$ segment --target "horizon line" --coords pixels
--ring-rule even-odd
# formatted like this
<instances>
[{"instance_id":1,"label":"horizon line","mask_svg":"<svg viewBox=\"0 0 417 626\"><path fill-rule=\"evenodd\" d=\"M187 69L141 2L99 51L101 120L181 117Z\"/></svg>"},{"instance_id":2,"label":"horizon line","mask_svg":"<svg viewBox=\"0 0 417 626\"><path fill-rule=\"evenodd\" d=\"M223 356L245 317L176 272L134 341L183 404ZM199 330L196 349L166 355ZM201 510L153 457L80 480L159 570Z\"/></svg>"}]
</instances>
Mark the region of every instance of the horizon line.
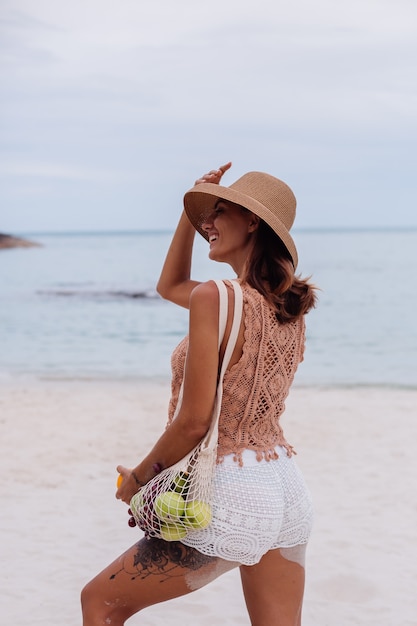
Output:
<instances>
[{"instance_id":1,"label":"horizon line","mask_svg":"<svg viewBox=\"0 0 417 626\"><path fill-rule=\"evenodd\" d=\"M107 229L103 230L89 229L46 230L0 231L0 235L19 236L60 236L64 235L75 236L86 236L93 235L97 236L116 235L158 234L173 234L175 229L159 228L152 228L138 229ZM294 227L290 232L297 233L323 233L346 232L396 232L413 231L417 230L417 225L373 226L336 226L304 226Z\"/></svg>"}]
</instances>

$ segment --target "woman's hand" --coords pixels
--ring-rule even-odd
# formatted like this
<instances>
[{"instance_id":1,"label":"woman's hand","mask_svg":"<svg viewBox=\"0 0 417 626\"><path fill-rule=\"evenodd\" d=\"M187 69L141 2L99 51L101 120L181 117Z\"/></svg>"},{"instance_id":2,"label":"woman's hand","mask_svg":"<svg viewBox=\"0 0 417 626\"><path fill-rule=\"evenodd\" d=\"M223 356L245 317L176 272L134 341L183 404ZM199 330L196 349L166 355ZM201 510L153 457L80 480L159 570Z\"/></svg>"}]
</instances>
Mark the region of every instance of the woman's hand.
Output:
<instances>
[{"instance_id":1,"label":"woman's hand","mask_svg":"<svg viewBox=\"0 0 417 626\"><path fill-rule=\"evenodd\" d=\"M227 164L221 166L215 170L211 170L200 178L195 181L195 185L203 183L208 183L219 184L222 177L225 172L231 167L232 163L228 162Z\"/></svg>"},{"instance_id":2,"label":"woman's hand","mask_svg":"<svg viewBox=\"0 0 417 626\"><path fill-rule=\"evenodd\" d=\"M119 465L117 468L117 470L122 478L121 484L118 483L118 488L116 492L116 498L121 500L127 504L129 504L132 497L136 494L140 487L146 484L138 482L137 478L133 470L124 467Z\"/></svg>"}]
</instances>

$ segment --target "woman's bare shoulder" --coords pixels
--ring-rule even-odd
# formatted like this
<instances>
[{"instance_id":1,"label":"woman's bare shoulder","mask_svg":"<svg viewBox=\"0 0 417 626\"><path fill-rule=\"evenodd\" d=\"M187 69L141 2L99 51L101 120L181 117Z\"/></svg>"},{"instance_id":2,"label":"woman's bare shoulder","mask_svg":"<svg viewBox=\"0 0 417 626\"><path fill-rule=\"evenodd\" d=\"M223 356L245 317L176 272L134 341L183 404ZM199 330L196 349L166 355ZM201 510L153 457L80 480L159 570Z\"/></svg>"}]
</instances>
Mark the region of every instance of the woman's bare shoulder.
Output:
<instances>
[{"instance_id":1,"label":"woman's bare shoulder","mask_svg":"<svg viewBox=\"0 0 417 626\"><path fill-rule=\"evenodd\" d=\"M193 289L191 293L190 300L196 300L202 302L208 303L213 300L218 301L219 295L218 288L214 280L208 280L210 281L200 283Z\"/></svg>"},{"instance_id":2,"label":"woman's bare shoulder","mask_svg":"<svg viewBox=\"0 0 417 626\"><path fill-rule=\"evenodd\" d=\"M209 281L201 283L194 288L190 297L190 311L201 315L204 317L212 317L218 314L219 300L219 292L215 281L209 279Z\"/></svg>"}]
</instances>

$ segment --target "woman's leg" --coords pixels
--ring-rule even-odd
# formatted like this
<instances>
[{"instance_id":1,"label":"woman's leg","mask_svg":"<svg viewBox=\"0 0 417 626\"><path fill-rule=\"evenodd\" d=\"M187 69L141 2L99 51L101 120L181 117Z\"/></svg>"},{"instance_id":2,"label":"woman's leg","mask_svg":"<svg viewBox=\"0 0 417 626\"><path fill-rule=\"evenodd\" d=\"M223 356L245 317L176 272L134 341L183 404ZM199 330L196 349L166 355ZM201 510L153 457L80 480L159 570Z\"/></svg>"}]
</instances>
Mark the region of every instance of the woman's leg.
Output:
<instances>
[{"instance_id":1,"label":"woman's leg","mask_svg":"<svg viewBox=\"0 0 417 626\"><path fill-rule=\"evenodd\" d=\"M148 606L189 593L202 587L238 564L207 556L179 542L168 542L158 539L142 539L121 556L85 586L81 596L84 626L100 626L110 624L114 626L122 626L129 617Z\"/></svg>"},{"instance_id":2,"label":"woman's leg","mask_svg":"<svg viewBox=\"0 0 417 626\"><path fill-rule=\"evenodd\" d=\"M260 562L252 566L241 566L240 568L243 590L252 626L300 626L305 577L305 556L306 544L290 548L284 548L271 550L264 555Z\"/></svg>"}]
</instances>

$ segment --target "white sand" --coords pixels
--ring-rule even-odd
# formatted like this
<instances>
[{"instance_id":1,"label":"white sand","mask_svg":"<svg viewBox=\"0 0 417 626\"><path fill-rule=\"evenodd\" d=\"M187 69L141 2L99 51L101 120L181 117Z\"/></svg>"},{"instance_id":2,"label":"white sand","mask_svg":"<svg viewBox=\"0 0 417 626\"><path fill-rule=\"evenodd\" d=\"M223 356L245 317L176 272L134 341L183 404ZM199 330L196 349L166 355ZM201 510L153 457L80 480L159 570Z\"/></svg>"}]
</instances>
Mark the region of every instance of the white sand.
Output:
<instances>
[{"instance_id":1,"label":"white sand","mask_svg":"<svg viewBox=\"0 0 417 626\"><path fill-rule=\"evenodd\" d=\"M0 387L1 462L1 608L3 624L65 626L80 624L79 591L85 582L134 541L140 532L127 526L126 506L114 499L117 463L132 465L147 450L165 424L169 387L164 383L42 381L4 384ZM294 387L283 423L288 437L298 450L298 462L304 471L315 500L316 524L309 550L303 626L415 626L417 622L417 543L416 539L417 391L378 389L306 389ZM130 620L129 624L187 626L220 624L245 626L249 623L241 593L238 572L234 570L193 595L151 608Z\"/></svg>"}]
</instances>

